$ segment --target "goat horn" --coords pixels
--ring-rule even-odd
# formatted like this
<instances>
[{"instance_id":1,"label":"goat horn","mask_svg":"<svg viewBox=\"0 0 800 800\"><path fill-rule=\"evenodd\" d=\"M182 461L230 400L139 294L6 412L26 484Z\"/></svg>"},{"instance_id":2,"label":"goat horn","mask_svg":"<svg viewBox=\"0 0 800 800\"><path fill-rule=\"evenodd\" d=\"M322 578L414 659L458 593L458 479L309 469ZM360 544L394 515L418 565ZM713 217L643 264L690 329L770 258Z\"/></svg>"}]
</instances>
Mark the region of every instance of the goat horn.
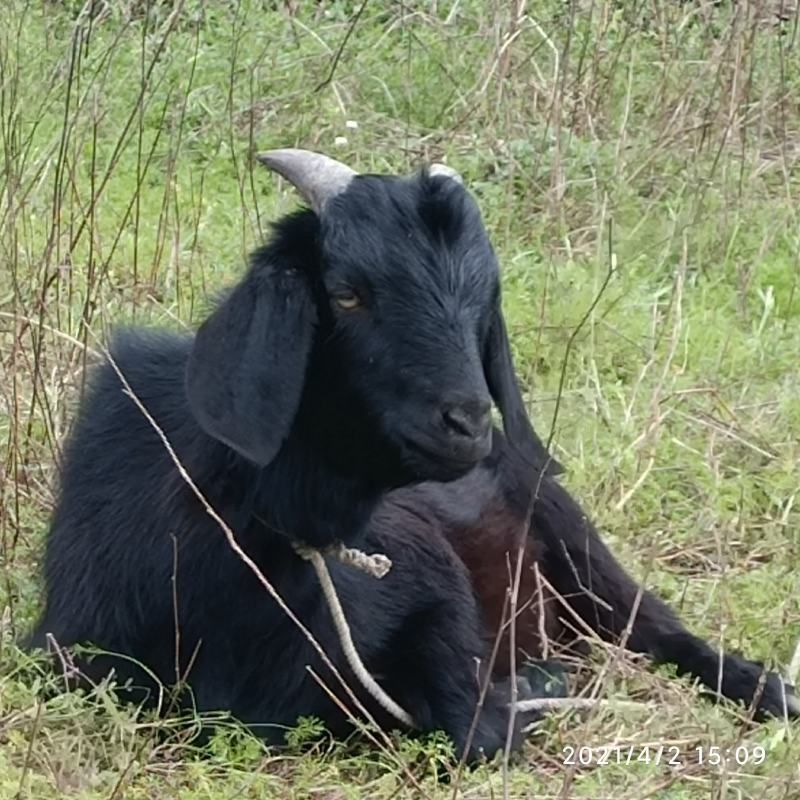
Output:
<instances>
[{"instance_id":1,"label":"goat horn","mask_svg":"<svg viewBox=\"0 0 800 800\"><path fill-rule=\"evenodd\" d=\"M349 167L325 155L301 149L288 148L267 151L256 155L257 160L271 170L279 174L295 186L300 194L316 213L320 213L328 201L345 190L356 173Z\"/></svg>"},{"instance_id":2,"label":"goat horn","mask_svg":"<svg viewBox=\"0 0 800 800\"><path fill-rule=\"evenodd\" d=\"M447 165L439 163L433 163L429 169L429 175L434 176L443 176L448 177L454 180L459 184L463 184L463 180L459 173Z\"/></svg>"}]
</instances>

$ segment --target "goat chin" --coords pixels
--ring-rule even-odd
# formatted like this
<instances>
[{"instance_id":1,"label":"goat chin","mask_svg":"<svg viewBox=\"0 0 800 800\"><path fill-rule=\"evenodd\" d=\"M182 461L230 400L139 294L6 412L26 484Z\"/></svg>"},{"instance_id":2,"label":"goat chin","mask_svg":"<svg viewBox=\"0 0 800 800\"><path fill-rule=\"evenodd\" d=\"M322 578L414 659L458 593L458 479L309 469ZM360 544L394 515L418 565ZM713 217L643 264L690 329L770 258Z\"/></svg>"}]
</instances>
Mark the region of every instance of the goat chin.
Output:
<instances>
[{"instance_id":1,"label":"goat chin","mask_svg":"<svg viewBox=\"0 0 800 800\"><path fill-rule=\"evenodd\" d=\"M482 453L479 457L455 459L451 457L441 456L437 458L435 454L418 448L413 442L405 442L401 451L401 457L404 464L415 477L417 481L430 481L446 483L459 479L476 467L488 454L488 449L484 448L477 452Z\"/></svg>"}]
</instances>

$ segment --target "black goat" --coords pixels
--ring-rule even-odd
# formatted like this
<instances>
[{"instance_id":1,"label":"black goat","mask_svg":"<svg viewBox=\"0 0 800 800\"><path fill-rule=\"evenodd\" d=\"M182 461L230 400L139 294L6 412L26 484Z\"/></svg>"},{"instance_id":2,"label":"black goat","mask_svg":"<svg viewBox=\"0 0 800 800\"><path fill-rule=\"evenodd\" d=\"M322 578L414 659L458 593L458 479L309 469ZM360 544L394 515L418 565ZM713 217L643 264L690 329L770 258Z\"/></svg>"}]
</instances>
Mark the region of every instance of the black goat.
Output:
<instances>
[{"instance_id":1,"label":"black goat","mask_svg":"<svg viewBox=\"0 0 800 800\"><path fill-rule=\"evenodd\" d=\"M360 176L329 158L301 151L274 151L263 160L294 183L312 207L278 222L272 241L255 253L250 270L193 337L132 330L116 334L110 352L132 389L167 436L197 486L235 532L238 541L349 677L315 574L293 549L293 540L321 547L337 541L390 556L394 567L382 581L333 563L333 577L363 661L423 730L442 729L464 748L481 685L475 662L487 663L487 636L498 623L506 582L506 551L515 551L518 532L530 526L528 560L538 559L542 573L588 624L609 638L622 632L638 590L605 549L584 516L553 477L558 470L528 423L516 381L500 308L498 268L475 205L456 177L441 166L409 178ZM111 653L77 662L92 681L114 669L119 679L153 693L151 674L166 684L187 673L194 703L200 710L227 710L274 742L299 715L319 715L335 733L346 726L343 714L305 669L307 664L336 688L315 652L235 554L181 477L149 422L126 394L110 364L97 368L65 454L61 493L46 547L46 606L32 643L44 648L50 635L62 647L88 641ZM718 658L703 642L688 634L665 607L645 592L629 644L716 685ZM496 752L507 735L509 685L500 662L468 755ZM732 698L751 700L761 668L726 655L721 690ZM768 676L759 707L780 714L784 687L776 676ZM530 614L520 621L520 648L535 657L537 625ZM548 595L548 630L557 636L559 601ZM503 415L505 436L491 429L491 399ZM530 596L532 570L526 569L523 591Z\"/></svg>"}]
</instances>

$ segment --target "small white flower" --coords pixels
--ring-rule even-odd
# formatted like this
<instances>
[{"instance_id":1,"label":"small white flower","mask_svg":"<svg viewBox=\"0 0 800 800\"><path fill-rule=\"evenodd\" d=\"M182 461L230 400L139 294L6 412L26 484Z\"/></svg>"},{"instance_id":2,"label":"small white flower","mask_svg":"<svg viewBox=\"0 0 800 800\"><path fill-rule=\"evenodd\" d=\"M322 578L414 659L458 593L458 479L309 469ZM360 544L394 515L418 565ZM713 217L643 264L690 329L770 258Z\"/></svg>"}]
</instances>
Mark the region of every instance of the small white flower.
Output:
<instances>
[{"instance_id":1,"label":"small white flower","mask_svg":"<svg viewBox=\"0 0 800 800\"><path fill-rule=\"evenodd\" d=\"M334 144L337 146L342 146L347 144L348 143L348 139L346 137L342 136L337 136L336 138L335 136Z\"/></svg>"},{"instance_id":2,"label":"small white flower","mask_svg":"<svg viewBox=\"0 0 800 800\"><path fill-rule=\"evenodd\" d=\"M356 129L360 126L358 126L358 122L355 120L348 120L345 122L345 126L349 129Z\"/></svg>"}]
</instances>

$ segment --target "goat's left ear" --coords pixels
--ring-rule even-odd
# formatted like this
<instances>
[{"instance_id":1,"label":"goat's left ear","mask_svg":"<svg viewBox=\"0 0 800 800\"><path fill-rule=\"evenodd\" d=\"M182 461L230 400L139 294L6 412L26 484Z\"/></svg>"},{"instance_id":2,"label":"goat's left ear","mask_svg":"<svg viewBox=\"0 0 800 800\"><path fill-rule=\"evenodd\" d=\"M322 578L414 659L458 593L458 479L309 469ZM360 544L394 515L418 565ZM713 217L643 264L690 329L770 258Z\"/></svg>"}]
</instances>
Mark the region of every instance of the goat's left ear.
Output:
<instances>
[{"instance_id":1,"label":"goat's left ear","mask_svg":"<svg viewBox=\"0 0 800 800\"><path fill-rule=\"evenodd\" d=\"M268 464L276 455L288 434L299 405L316 322L316 310L306 278L294 270L277 267L267 269L255 267L200 327L187 365L186 388L190 408L201 427L209 434L261 467Z\"/></svg>"},{"instance_id":2,"label":"goat's left ear","mask_svg":"<svg viewBox=\"0 0 800 800\"><path fill-rule=\"evenodd\" d=\"M491 394L503 418L504 431L508 440L532 465L550 475L556 475L564 471L562 465L552 457L532 427L527 414L515 372L505 324L499 304L494 311L484 347L483 364L486 380Z\"/></svg>"}]
</instances>

